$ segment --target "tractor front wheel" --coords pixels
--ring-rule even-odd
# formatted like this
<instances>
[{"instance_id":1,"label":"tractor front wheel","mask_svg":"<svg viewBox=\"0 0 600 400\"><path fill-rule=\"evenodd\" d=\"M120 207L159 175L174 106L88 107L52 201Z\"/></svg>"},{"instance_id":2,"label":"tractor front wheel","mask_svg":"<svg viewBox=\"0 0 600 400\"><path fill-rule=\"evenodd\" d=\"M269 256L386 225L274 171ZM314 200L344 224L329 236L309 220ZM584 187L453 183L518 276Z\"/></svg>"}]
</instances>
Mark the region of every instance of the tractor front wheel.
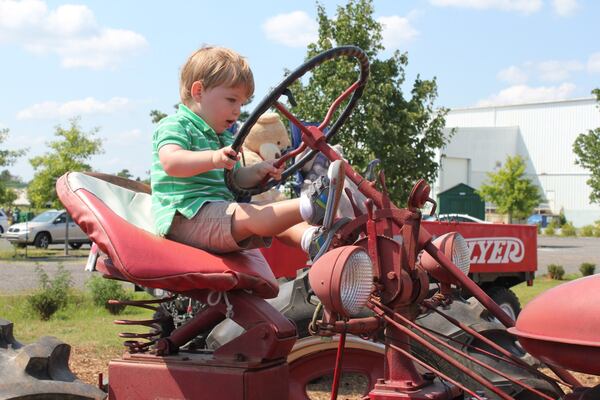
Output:
<instances>
[{"instance_id":1,"label":"tractor front wheel","mask_svg":"<svg viewBox=\"0 0 600 400\"><path fill-rule=\"evenodd\" d=\"M319 337L306 337L298 340L288 357L290 384L289 400L310 400L309 392L329 392L331 388L331 383L334 372L339 336L336 336L330 340ZM350 387L353 392L361 390L363 395L367 395L374 386L377 379L384 376L384 345L369 341L353 336L347 336L342 365L342 374L340 386L340 395L344 394L344 387Z\"/></svg>"}]
</instances>

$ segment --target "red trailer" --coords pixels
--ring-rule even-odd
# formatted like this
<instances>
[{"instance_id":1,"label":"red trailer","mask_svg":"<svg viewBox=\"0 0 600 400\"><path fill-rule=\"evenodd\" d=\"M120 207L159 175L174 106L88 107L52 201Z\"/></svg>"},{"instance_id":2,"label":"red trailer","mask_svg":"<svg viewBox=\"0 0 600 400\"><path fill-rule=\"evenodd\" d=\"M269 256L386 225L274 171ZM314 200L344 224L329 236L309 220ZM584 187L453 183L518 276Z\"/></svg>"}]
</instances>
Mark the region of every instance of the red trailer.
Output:
<instances>
[{"instance_id":1,"label":"red trailer","mask_svg":"<svg viewBox=\"0 0 600 400\"><path fill-rule=\"evenodd\" d=\"M520 311L520 304L517 297L510 288L525 281L531 287L537 268L537 227L532 225L510 224L490 224L450 221L423 221L422 225L435 236L454 231L459 232L466 240L470 250L471 263L469 276L512 317L516 317Z\"/></svg>"}]
</instances>

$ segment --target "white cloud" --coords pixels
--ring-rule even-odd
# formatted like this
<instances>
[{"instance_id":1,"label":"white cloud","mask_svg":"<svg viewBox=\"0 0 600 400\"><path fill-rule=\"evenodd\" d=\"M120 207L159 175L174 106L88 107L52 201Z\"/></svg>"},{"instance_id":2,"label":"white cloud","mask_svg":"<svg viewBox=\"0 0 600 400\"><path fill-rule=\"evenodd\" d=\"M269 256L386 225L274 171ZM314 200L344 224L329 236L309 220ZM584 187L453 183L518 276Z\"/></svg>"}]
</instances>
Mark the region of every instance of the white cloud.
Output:
<instances>
[{"instance_id":1,"label":"white cloud","mask_svg":"<svg viewBox=\"0 0 600 400\"><path fill-rule=\"evenodd\" d=\"M585 69L584 63L575 60L557 61L559 60L548 60L539 62L526 62L519 66L511 66L500 71L497 75L498 80L507 82L512 85L516 85L525 83L532 77L541 82L563 82L570 79L572 73L581 71Z\"/></svg>"},{"instance_id":2,"label":"white cloud","mask_svg":"<svg viewBox=\"0 0 600 400\"><path fill-rule=\"evenodd\" d=\"M290 47L304 47L310 43L318 40L318 25L316 21L303 11L296 11L286 14L281 14L268 18L262 26L263 31L266 35L267 39Z\"/></svg>"},{"instance_id":3,"label":"white cloud","mask_svg":"<svg viewBox=\"0 0 600 400\"><path fill-rule=\"evenodd\" d=\"M20 2L13 0L0 0L0 42L4 42L23 46L26 50L36 54L56 54L61 60L61 64L66 68L83 67L98 69L105 68L113 68L125 58L140 51L148 46L147 41L141 34L128 30L100 26L97 22L92 10L84 5L75 5L69 4L60 6L53 10L49 10L45 2L40 0L25 0Z\"/></svg>"},{"instance_id":4,"label":"white cloud","mask_svg":"<svg viewBox=\"0 0 600 400\"><path fill-rule=\"evenodd\" d=\"M400 48L401 47L416 37L419 33L411 24L409 19L405 17L395 16L383 16L376 19L383 27L382 33L383 39L383 44L385 48L390 49Z\"/></svg>"},{"instance_id":5,"label":"white cloud","mask_svg":"<svg viewBox=\"0 0 600 400\"><path fill-rule=\"evenodd\" d=\"M579 7L577 0L553 0L553 7L555 12L560 16L569 16L573 14Z\"/></svg>"},{"instance_id":6,"label":"white cloud","mask_svg":"<svg viewBox=\"0 0 600 400\"><path fill-rule=\"evenodd\" d=\"M101 114L111 113L128 109L131 105L132 101L126 98L118 97L114 97L105 102L97 100L92 97L60 103L49 101L35 104L17 113L17 119L49 119L70 117L88 114Z\"/></svg>"},{"instance_id":7,"label":"white cloud","mask_svg":"<svg viewBox=\"0 0 600 400\"><path fill-rule=\"evenodd\" d=\"M589 58L587 64L587 68L590 73L600 73L600 53L593 53Z\"/></svg>"},{"instance_id":8,"label":"white cloud","mask_svg":"<svg viewBox=\"0 0 600 400\"><path fill-rule=\"evenodd\" d=\"M502 70L497 74L498 79L506 82L510 84L520 84L525 83L528 79L528 74L522 69L516 66L511 66Z\"/></svg>"},{"instance_id":9,"label":"white cloud","mask_svg":"<svg viewBox=\"0 0 600 400\"><path fill-rule=\"evenodd\" d=\"M561 100L570 98L575 89L575 85L570 83L564 83L559 86L543 87L532 87L525 85L517 85L501 90L498 94L490 96L489 98L481 100L476 104L479 106L487 106L500 105L515 104L539 102Z\"/></svg>"},{"instance_id":10,"label":"white cloud","mask_svg":"<svg viewBox=\"0 0 600 400\"><path fill-rule=\"evenodd\" d=\"M525 14L530 14L539 11L542 7L543 3L542 0L429 0L432 5L444 7L455 7L477 9L479 10L494 9L505 11L514 11Z\"/></svg>"},{"instance_id":11,"label":"white cloud","mask_svg":"<svg viewBox=\"0 0 600 400\"><path fill-rule=\"evenodd\" d=\"M581 71L584 67L579 61L560 61L550 60L537 63L535 67L539 73L540 80L550 82L557 82L567 80L570 76L571 72Z\"/></svg>"}]
</instances>

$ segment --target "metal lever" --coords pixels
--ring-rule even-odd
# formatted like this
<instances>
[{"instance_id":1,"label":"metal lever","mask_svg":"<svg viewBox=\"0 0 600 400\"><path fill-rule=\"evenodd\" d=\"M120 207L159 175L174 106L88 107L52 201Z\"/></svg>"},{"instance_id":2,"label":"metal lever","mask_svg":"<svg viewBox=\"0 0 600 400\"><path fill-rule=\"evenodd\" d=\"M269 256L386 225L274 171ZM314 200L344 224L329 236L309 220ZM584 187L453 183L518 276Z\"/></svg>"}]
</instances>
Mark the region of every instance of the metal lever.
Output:
<instances>
[{"instance_id":1,"label":"metal lever","mask_svg":"<svg viewBox=\"0 0 600 400\"><path fill-rule=\"evenodd\" d=\"M297 105L297 103L295 99L293 94L289 88L285 88L283 92L281 93L287 97L289 102L292 107L296 107Z\"/></svg>"}]
</instances>

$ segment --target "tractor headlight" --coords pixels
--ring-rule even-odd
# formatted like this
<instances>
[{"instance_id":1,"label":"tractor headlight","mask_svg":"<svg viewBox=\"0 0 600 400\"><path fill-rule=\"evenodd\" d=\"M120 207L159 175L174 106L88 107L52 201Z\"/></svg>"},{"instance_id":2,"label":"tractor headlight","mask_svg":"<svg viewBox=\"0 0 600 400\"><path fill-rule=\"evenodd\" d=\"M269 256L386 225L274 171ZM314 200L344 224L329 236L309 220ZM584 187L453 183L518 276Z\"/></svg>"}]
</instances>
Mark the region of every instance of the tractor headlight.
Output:
<instances>
[{"instance_id":1,"label":"tractor headlight","mask_svg":"<svg viewBox=\"0 0 600 400\"><path fill-rule=\"evenodd\" d=\"M460 233L454 232L450 232L439 237L432 242L439 249L466 275L470 272L470 251L466 241ZM430 256L427 252L423 252L421 256L419 265L437 280L443 283L456 284L455 280L449 272Z\"/></svg>"},{"instance_id":2,"label":"tractor headlight","mask_svg":"<svg viewBox=\"0 0 600 400\"><path fill-rule=\"evenodd\" d=\"M452 252L452 260L455 265L466 275L468 275L470 268L470 251L466 241L460 233L456 233L454 237L454 241L451 252Z\"/></svg>"},{"instance_id":3,"label":"tractor headlight","mask_svg":"<svg viewBox=\"0 0 600 400\"><path fill-rule=\"evenodd\" d=\"M309 271L309 281L312 288L326 309L348 317L358 314L368 301L373 286L373 266L370 258L363 248L356 246L345 246L337 248L326 253L316 261Z\"/></svg>"}]
</instances>

